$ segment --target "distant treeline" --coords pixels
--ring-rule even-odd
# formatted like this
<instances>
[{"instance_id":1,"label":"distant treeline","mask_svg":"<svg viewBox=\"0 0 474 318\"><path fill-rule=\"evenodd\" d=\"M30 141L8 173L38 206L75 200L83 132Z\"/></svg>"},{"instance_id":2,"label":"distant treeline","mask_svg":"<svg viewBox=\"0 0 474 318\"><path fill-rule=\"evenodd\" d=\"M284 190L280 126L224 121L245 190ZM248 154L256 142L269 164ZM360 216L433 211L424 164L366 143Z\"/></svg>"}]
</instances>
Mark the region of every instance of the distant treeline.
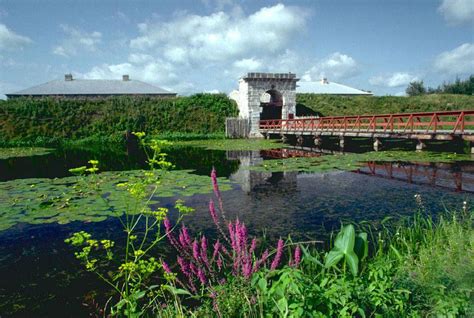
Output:
<instances>
[{"instance_id":1,"label":"distant treeline","mask_svg":"<svg viewBox=\"0 0 474 318\"><path fill-rule=\"evenodd\" d=\"M410 83L406 90L407 96L415 96L427 94L455 94L470 95L474 95L474 75L471 75L468 79L464 80L457 78L454 83L444 83L436 88L428 87L427 89L424 85L423 81L415 81Z\"/></svg>"},{"instance_id":2,"label":"distant treeline","mask_svg":"<svg viewBox=\"0 0 474 318\"><path fill-rule=\"evenodd\" d=\"M352 97L311 94L297 94L296 100L297 104L297 116L312 115L326 116L349 115L371 114L392 113L423 112L449 110L474 109L474 96L447 94L437 94L423 95L411 97L385 96L362 96Z\"/></svg>"},{"instance_id":3,"label":"distant treeline","mask_svg":"<svg viewBox=\"0 0 474 318\"><path fill-rule=\"evenodd\" d=\"M60 138L78 139L93 136L104 136L121 135L126 131L144 131L150 134L177 133L187 133L204 134L215 133L224 131L226 117L236 116L238 112L237 105L223 94L197 94L192 96L161 99L141 97L115 97L103 99L76 99L72 100L47 98L41 99L34 99L20 98L0 102L0 140L17 140L26 141L41 138Z\"/></svg>"}]
</instances>

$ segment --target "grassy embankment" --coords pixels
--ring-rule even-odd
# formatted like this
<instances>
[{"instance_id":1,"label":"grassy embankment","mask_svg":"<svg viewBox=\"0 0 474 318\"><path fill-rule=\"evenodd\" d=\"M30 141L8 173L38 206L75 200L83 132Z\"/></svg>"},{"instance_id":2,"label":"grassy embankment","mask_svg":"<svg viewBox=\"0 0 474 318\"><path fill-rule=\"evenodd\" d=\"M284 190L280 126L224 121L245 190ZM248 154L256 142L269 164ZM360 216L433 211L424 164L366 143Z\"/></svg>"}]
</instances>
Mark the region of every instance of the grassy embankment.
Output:
<instances>
[{"instance_id":1,"label":"grassy embankment","mask_svg":"<svg viewBox=\"0 0 474 318\"><path fill-rule=\"evenodd\" d=\"M156 135L162 138L171 139L222 138L225 124L225 118L237 115L236 105L224 95L198 94L188 97L181 97L166 99L135 98L121 97L98 100L18 99L0 102L0 146L52 146L66 142L82 140L84 143L109 141L116 142L123 141L124 131L143 131L150 135Z\"/></svg>"},{"instance_id":2,"label":"grassy embankment","mask_svg":"<svg viewBox=\"0 0 474 318\"><path fill-rule=\"evenodd\" d=\"M465 95L441 94L424 95L411 97L383 96L368 96L354 97L332 96L326 96L311 94L297 94L297 111L304 111L305 107L317 113L321 116L353 115L370 114L403 113L440 111L474 109L474 96Z\"/></svg>"}]
</instances>

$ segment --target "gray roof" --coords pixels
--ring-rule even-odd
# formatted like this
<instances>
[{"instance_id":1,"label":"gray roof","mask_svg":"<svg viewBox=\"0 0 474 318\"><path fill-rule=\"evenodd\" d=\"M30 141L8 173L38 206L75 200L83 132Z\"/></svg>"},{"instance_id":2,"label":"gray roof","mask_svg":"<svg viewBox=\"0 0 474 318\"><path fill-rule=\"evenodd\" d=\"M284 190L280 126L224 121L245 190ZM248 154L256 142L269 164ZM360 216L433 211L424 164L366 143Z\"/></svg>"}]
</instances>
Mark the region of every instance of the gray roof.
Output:
<instances>
[{"instance_id":1,"label":"gray roof","mask_svg":"<svg viewBox=\"0 0 474 318\"><path fill-rule=\"evenodd\" d=\"M137 94L146 95L153 95L162 94L164 95L177 94L138 80L97 80L75 79L73 80L55 80L6 95L8 96L39 95L133 95Z\"/></svg>"},{"instance_id":2,"label":"gray roof","mask_svg":"<svg viewBox=\"0 0 474 318\"><path fill-rule=\"evenodd\" d=\"M368 92L357 89L341 84L333 82L325 81L310 82L308 81L301 81L297 83L296 93L301 93L325 94L336 95L374 95Z\"/></svg>"}]
</instances>

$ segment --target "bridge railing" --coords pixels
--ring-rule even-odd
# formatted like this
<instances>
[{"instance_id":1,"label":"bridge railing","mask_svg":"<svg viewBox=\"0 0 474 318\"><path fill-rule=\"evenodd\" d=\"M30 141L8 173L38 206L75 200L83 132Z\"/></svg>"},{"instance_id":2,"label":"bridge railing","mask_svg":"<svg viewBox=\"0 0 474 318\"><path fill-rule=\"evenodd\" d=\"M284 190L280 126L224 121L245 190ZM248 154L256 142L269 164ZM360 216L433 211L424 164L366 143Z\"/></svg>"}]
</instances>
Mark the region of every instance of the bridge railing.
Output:
<instances>
[{"instance_id":1,"label":"bridge railing","mask_svg":"<svg viewBox=\"0 0 474 318\"><path fill-rule=\"evenodd\" d=\"M376 132L399 133L435 133L441 131L454 134L461 134L468 130L474 130L474 110L463 110L459 111L451 111L416 113L391 114L375 115L347 116L315 117L315 118L260 120L260 130L265 131L273 130L278 130L284 133L285 131L304 132L322 132L326 131L333 132Z\"/></svg>"}]
</instances>

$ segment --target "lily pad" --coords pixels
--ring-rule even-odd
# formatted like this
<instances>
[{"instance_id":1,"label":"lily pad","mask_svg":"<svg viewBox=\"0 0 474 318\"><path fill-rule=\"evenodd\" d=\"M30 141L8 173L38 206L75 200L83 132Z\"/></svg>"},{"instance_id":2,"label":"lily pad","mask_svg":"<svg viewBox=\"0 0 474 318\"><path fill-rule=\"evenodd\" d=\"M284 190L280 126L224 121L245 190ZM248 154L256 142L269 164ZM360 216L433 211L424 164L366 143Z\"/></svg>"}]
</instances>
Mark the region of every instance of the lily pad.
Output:
<instances>
[{"instance_id":1,"label":"lily pad","mask_svg":"<svg viewBox=\"0 0 474 318\"><path fill-rule=\"evenodd\" d=\"M140 212L130 208L135 206L136 200L122 187L117 186L118 184L142 178L145 172L140 170L133 171L108 172L82 177L71 177L51 179L42 178L36 179L19 179L0 183L0 231L5 230L19 223L41 224L46 223L55 223L64 224L75 221L92 222L100 222L111 216L121 216L126 212L131 214ZM177 170L165 172L159 172L159 182L152 184L148 190L155 192L148 205L156 204L159 198L179 196L189 196L200 193L209 193L213 191L210 177L194 175L191 170ZM219 178L220 190L225 191L231 189L230 180Z\"/></svg>"},{"instance_id":2,"label":"lily pad","mask_svg":"<svg viewBox=\"0 0 474 318\"><path fill-rule=\"evenodd\" d=\"M442 162L449 163L459 161L471 161L471 155L451 153L401 151L383 151L381 152L370 152L359 154L351 153L345 154L325 155L310 157L294 157L283 159L266 160L254 166L248 168L252 170L272 172L284 172L288 171L311 172L324 172L338 170L351 171L359 168L366 162L376 161L377 162Z\"/></svg>"},{"instance_id":3,"label":"lily pad","mask_svg":"<svg viewBox=\"0 0 474 318\"><path fill-rule=\"evenodd\" d=\"M0 160L18 157L23 157L38 156L45 155L51 153L54 149L49 148L33 147L19 147L17 148L0 148Z\"/></svg>"}]
</instances>

